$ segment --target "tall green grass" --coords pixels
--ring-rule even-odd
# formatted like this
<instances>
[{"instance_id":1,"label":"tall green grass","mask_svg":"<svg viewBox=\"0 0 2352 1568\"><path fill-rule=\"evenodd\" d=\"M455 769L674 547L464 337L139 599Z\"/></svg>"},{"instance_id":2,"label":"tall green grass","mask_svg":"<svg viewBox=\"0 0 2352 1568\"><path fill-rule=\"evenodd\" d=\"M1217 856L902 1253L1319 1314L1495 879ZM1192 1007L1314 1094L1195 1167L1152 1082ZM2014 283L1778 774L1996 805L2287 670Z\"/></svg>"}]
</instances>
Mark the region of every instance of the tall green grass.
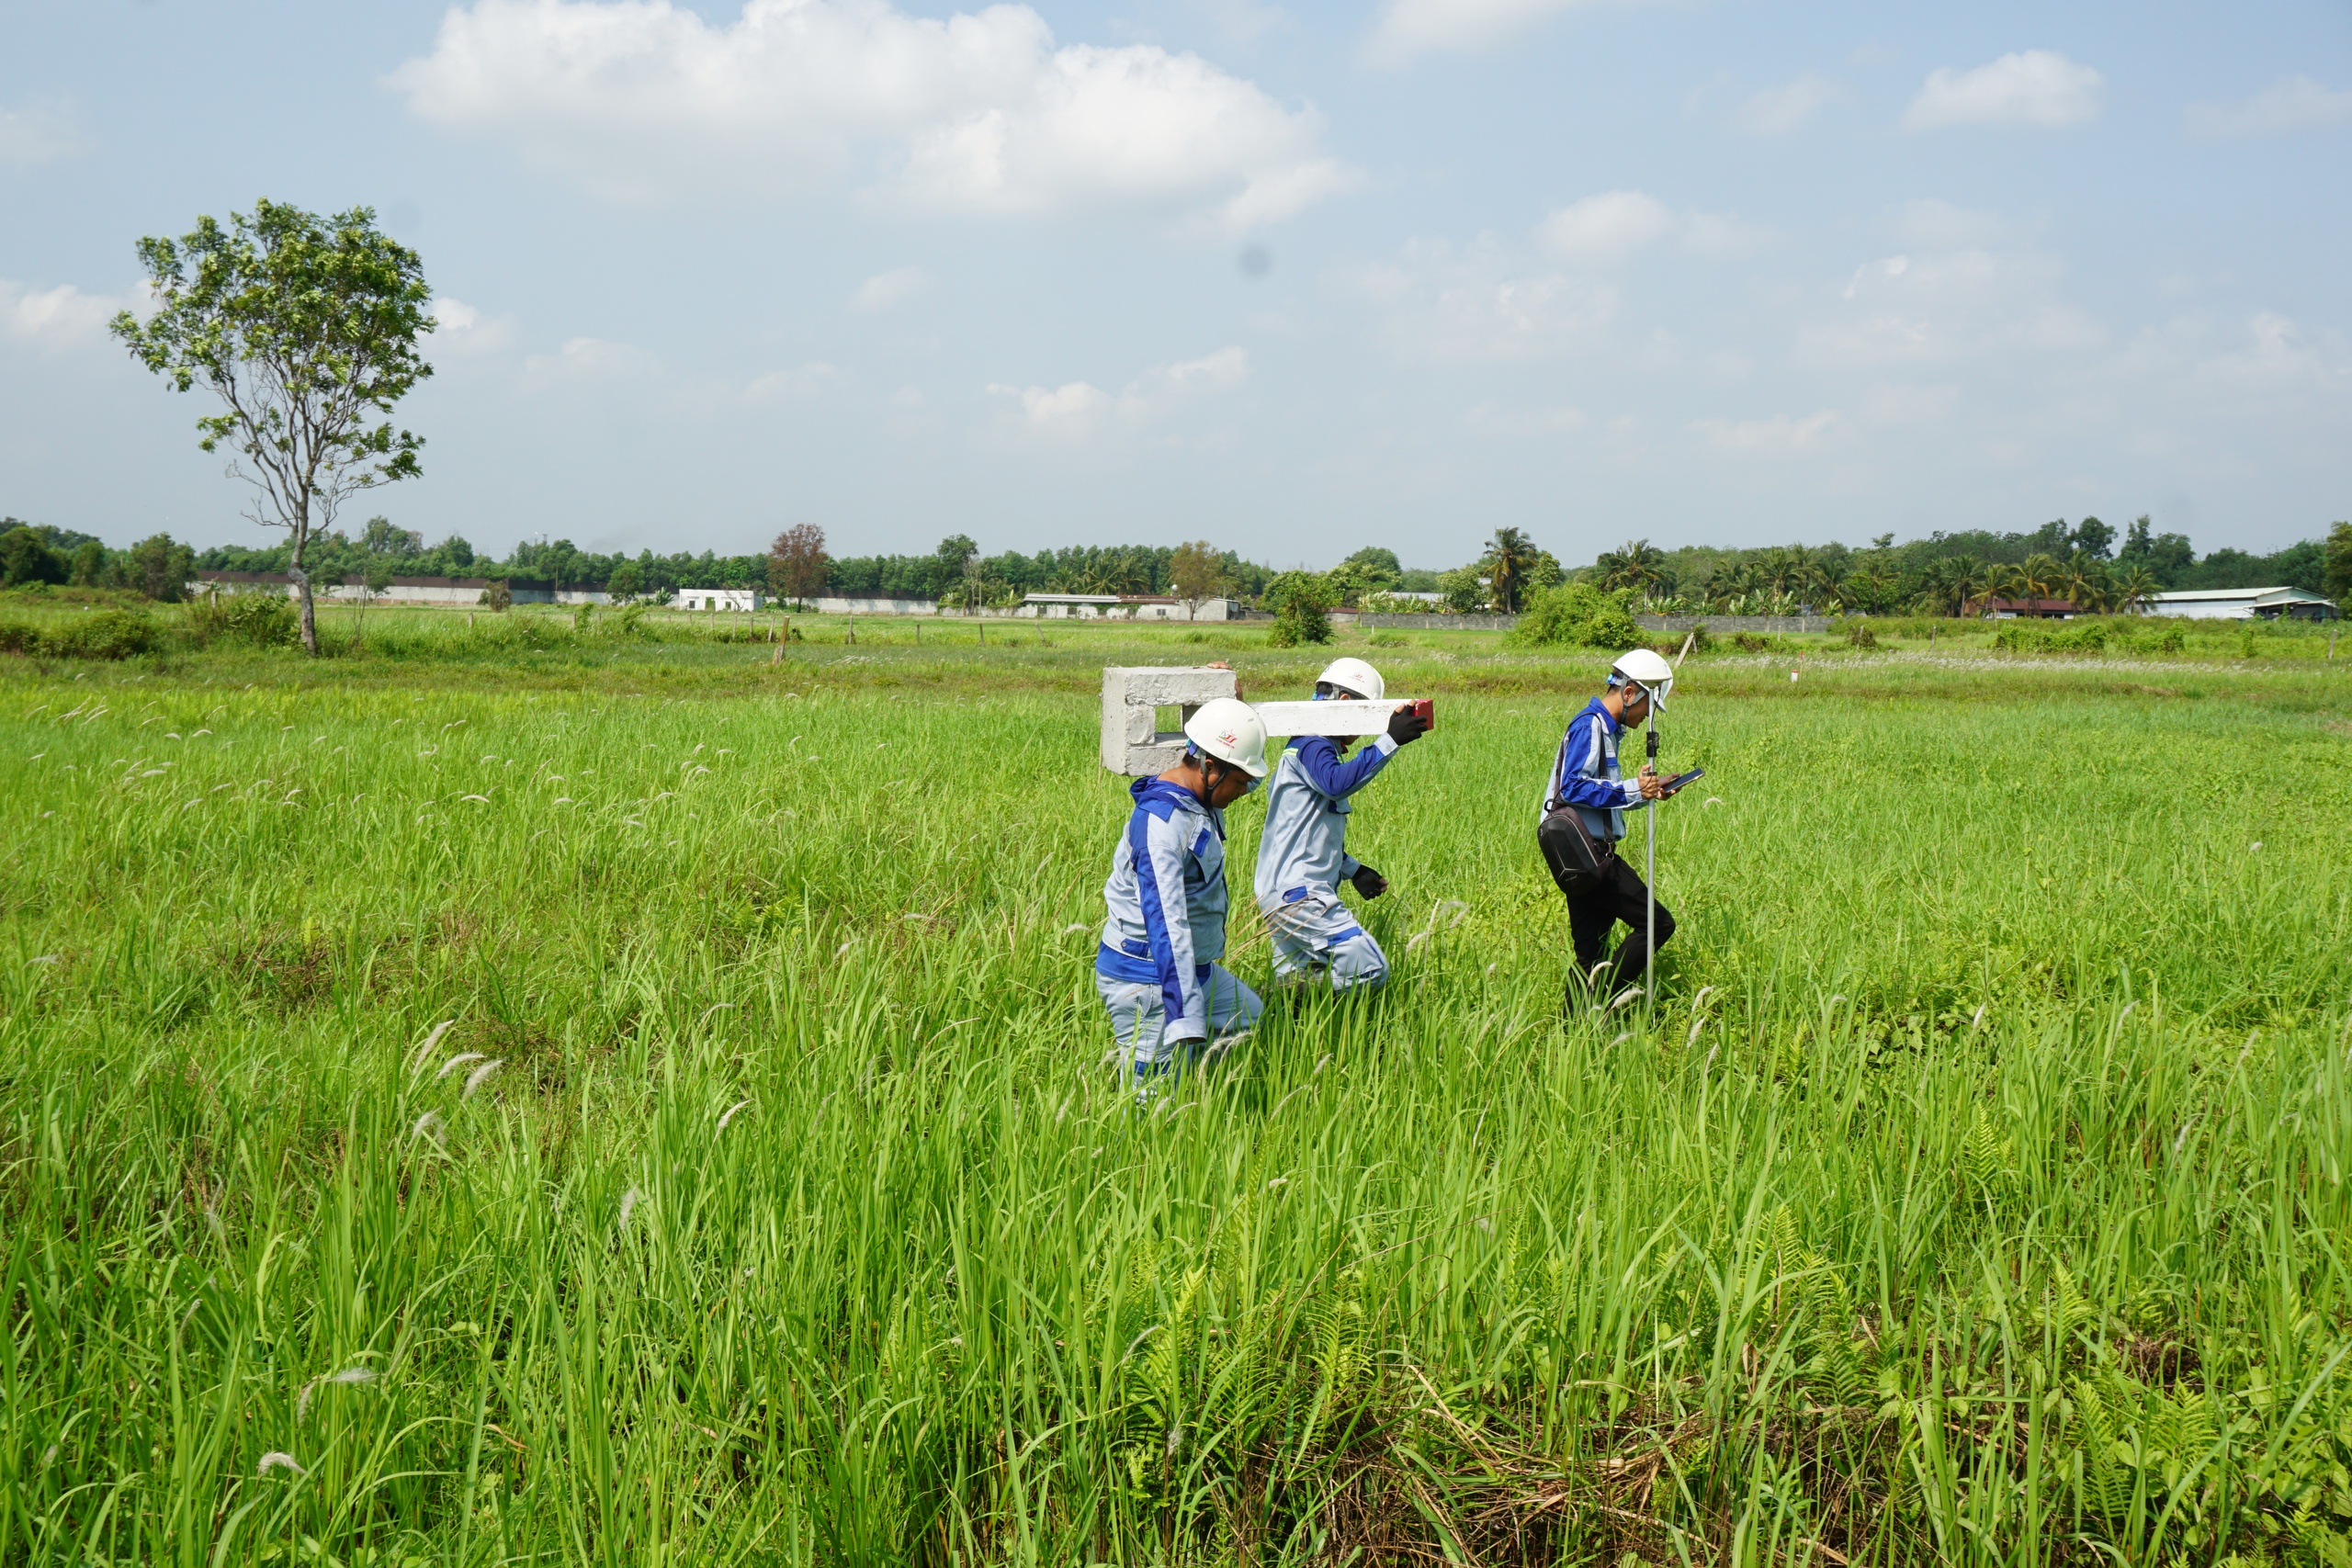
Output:
<instances>
[{"instance_id":1,"label":"tall green grass","mask_svg":"<svg viewBox=\"0 0 2352 1568\"><path fill-rule=\"evenodd\" d=\"M1351 842L1397 889L1365 911L1397 968L1385 996L1276 1010L1243 1054L1139 1115L1111 1072L1090 970L1102 881L1126 795L1093 764L1092 643L1073 649L817 648L665 697L658 648L598 672L547 667L491 684L309 683L62 670L1 686L0 1198L9 1334L0 1402L0 1554L37 1562L2344 1562L2352 1529L2352 1325L2347 1325L2352 772L2342 682L2276 672L2151 679L1905 659L1724 660L1685 671L1667 758L1710 774L1661 816L1660 886L1682 922L1653 999L1561 1020L1565 922L1529 842L1543 775L1570 711L1569 664L1404 649L1392 681L1458 694L1362 802ZM1237 918L1235 968L1263 981L1263 933ZM1244 660L1259 695L1312 668ZM1253 852L1257 807L1235 812L1236 863Z\"/></svg>"}]
</instances>

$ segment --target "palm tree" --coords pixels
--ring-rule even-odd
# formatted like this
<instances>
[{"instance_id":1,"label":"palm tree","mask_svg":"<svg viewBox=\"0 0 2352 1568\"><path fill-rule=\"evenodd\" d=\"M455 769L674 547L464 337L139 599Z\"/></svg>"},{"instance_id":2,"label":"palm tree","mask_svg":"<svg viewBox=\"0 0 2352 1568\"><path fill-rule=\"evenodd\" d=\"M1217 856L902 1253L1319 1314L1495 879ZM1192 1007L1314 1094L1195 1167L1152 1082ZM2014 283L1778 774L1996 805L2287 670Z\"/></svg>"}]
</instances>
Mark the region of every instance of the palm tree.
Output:
<instances>
[{"instance_id":1,"label":"palm tree","mask_svg":"<svg viewBox=\"0 0 2352 1568\"><path fill-rule=\"evenodd\" d=\"M1627 541L1615 551L1602 553L1596 560L1595 585L1608 592L1629 590L1647 594L1651 587L1666 583L1665 553L1645 539Z\"/></svg>"},{"instance_id":2,"label":"palm tree","mask_svg":"<svg viewBox=\"0 0 2352 1568\"><path fill-rule=\"evenodd\" d=\"M2156 594L2162 591L2162 584L2152 570L2143 565L2136 564L2122 569L2114 581L2110 600L2113 608L2120 613L2132 614L2152 606Z\"/></svg>"},{"instance_id":3,"label":"palm tree","mask_svg":"<svg viewBox=\"0 0 2352 1568\"><path fill-rule=\"evenodd\" d=\"M2065 585L2065 568L2048 553L2036 553L2029 556L2018 570L2018 583L2024 591L2025 596L2031 598L2055 597Z\"/></svg>"},{"instance_id":4,"label":"palm tree","mask_svg":"<svg viewBox=\"0 0 2352 1568\"><path fill-rule=\"evenodd\" d=\"M1497 530L1482 562L1497 611L1512 615L1521 608L1521 592L1527 571L1532 565L1537 549L1522 530L1511 526Z\"/></svg>"},{"instance_id":5,"label":"palm tree","mask_svg":"<svg viewBox=\"0 0 2352 1568\"><path fill-rule=\"evenodd\" d=\"M1970 602L1993 592L1987 569L1980 558L1965 554L1938 558L1928 570L1928 593L1941 613L1953 615L1964 615Z\"/></svg>"},{"instance_id":6,"label":"palm tree","mask_svg":"<svg viewBox=\"0 0 2352 1568\"><path fill-rule=\"evenodd\" d=\"M2087 613L2108 613L2111 599L2110 575L2104 562L2084 552L2078 552L2071 557L2061 575L2061 584L2078 610Z\"/></svg>"},{"instance_id":7,"label":"palm tree","mask_svg":"<svg viewBox=\"0 0 2352 1568\"><path fill-rule=\"evenodd\" d=\"M2028 601L2041 595L2042 585L2030 566L2008 563L1994 563L1985 570L1983 591L1985 615L1989 617L1994 614L1992 601L2002 596L2016 601Z\"/></svg>"}]
</instances>

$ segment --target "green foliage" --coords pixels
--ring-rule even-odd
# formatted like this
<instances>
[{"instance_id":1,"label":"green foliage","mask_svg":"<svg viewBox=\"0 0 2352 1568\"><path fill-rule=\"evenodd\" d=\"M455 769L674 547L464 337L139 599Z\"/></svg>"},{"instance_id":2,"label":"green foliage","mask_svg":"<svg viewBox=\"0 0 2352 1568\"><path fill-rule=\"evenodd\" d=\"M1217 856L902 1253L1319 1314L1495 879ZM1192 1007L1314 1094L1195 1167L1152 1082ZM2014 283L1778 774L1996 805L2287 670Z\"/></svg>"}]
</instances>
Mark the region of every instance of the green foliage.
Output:
<instances>
[{"instance_id":1,"label":"green foliage","mask_svg":"<svg viewBox=\"0 0 2352 1568\"><path fill-rule=\"evenodd\" d=\"M158 651L164 639L152 617L136 611L104 610L60 616L44 625L18 620L0 621L0 653L65 659L118 660Z\"/></svg>"},{"instance_id":2,"label":"green foliage","mask_svg":"<svg viewBox=\"0 0 2352 1568\"><path fill-rule=\"evenodd\" d=\"M2333 525L2328 534L2324 551L2325 595L2336 603L2341 613L2352 614L2352 522L2338 522Z\"/></svg>"},{"instance_id":3,"label":"green foliage","mask_svg":"<svg viewBox=\"0 0 2352 1568\"><path fill-rule=\"evenodd\" d=\"M493 579L489 581L480 594L478 603L496 613L503 614L512 608L513 601L510 584L503 579Z\"/></svg>"},{"instance_id":4,"label":"green foliage","mask_svg":"<svg viewBox=\"0 0 2352 1568\"><path fill-rule=\"evenodd\" d=\"M1567 712L1556 658L1491 656L1491 640L1425 635L1387 671L1399 690L1443 694L1444 725L1359 799L1351 840L1397 883L1363 913L1397 972L1368 1006L1295 995L1227 1061L1136 1113L1091 990L1102 859L1132 804L1092 761L1093 671L1167 658L1200 629L1067 628L1047 652L815 634L788 654L689 640L623 648L527 606L506 617L368 612L368 630L486 649L479 682L211 655L185 675L14 663L0 672L0 896L17 959L0 967L12 1391L1 1433L12 1559L33 1562L2328 1562L2352 1530L2346 993L2352 792L2323 722L2340 683L2320 665L2163 677L2034 663L1883 661L1687 670L1665 761L1708 765L1707 793L1660 812L1660 878L1681 920L1652 1007L1560 1017L1563 917L1528 844L1527 799ZM1246 678L1294 690L1324 655L1257 652ZM1266 944L1245 907L1227 962L1264 987ZM1261 804L1228 813L1237 878L1254 857Z\"/></svg>"},{"instance_id":5,"label":"green foliage","mask_svg":"<svg viewBox=\"0 0 2352 1568\"><path fill-rule=\"evenodd\" d=\"M30 526L19 525L0 536L0 584L65 583L72 572L68 560L47 544Z\"/></svg>"},{"instance_id":6,"label":"green foliage","mask_svg":"<svg viewBox=\"0 0 2352 1568\"><path fill-rule=\"evenodd\" d=\"M1535 593L1506 640L1508 645L1517 647L1592 648L1621 651L1642 643L1643 634L1627 608L1622 592L1606 592L1588 582L1574 581Z\"/></svg>"},{"instance_id":7,"label":"green foliage","mask_svg":"<svg viewBox=\"0 0 2352 1568\"><path fill-rule=\"evenodd\" d=\"M234 213L226 227L206 215L180 239L145 237L137 247L155 307L146 320L122 310L109 325L137 360L181 393L201 386L217 398L220 412L198 419L200 449L232 453L231 473L254 488L260 520L288 530L290 565L302 570L313 525L352 496L418 474L422 439L383 416L432 370L417 348L434 324L420 259L377 229L372 209L356 208L329 219L263 198L250 215Z\"/></svg>"},{"instance_id":8,"label":"green foliage","mask_svg":"<svg viewBox=\"0 0 2352 1568\"><path fill-rule=\"evenodd\" d=\"M1269 637L1269 646L1283 648L1328 643L1333 635L1327 613L1335 604L1337 595L1326 575L1295 570L1279 575L1269 587L1265 602L1278 613Z\"/></svg>"},{"instance_id":9,"label":"green foliage","mask_svg":"<svg viewBox=\"0 0 2352 1568\"><path fill-rule=\"evenodd\" d=\"M1993 638L1995 649L2015 652L2100 653L2106 651L2111 637L2107 623L2096 620L2054 622L2018 618L1999 622Z\"/></svg>"},{"instance_id":10,"label":"green foliage","mask_svg":"<svg viewBox=\"0 0 2352 1568\"><path fill-rule=\"evenodd\" d=\"M1476 563L1442 573L1435 590L1444 595L1443 607L1448 613L1464 615L1484 612L1488 606L1488 592L1481 569Z\"/></svg>"},{"instance_id":11,"label":"green foliage","mask_svg":"<svg viewBox=\"0 0 2352 1568\"><path fill-rule=\"evenodd\" d=\"M185 613L187 628L199 647L220 641L253 648L288 647L300 640L294 603L282 592L271 592L206 593L190 601Z\"/></svg>"}]
</instances>

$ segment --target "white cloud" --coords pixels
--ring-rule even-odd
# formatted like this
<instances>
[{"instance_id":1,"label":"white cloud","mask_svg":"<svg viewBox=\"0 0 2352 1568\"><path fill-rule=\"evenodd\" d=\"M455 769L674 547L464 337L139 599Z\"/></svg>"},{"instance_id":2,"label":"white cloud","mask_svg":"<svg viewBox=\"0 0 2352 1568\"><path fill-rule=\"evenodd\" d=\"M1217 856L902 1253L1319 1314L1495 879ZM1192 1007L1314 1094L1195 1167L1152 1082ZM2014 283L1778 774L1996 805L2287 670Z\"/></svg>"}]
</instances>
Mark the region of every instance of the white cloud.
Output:
<instances>
[{"instance_id":1,"label":"white cloud","mask_svg":"<svg viewBox=\"0 0 2352 1568\"><path fill-rule=\"evenodd\" d=\"M2244 136L2325 128L2352 123L2352 91L2334 91L2305 74L2283 77L2241 104L2199 103L2186 110L2187 126L2195 134L2211 137Z\"/></svg>"},{"instance_id":2,"label":"white cloud","mask_svg":"<svg viewBox=\"0 0 2352 1568\"><path fill-rule=\"evenodd\" d=\"M853 294L851 303L854 309L869 312L882 311L915 297L929 288L929 277L921 267L910 265L888 270L867 278Z\"/></svg>"},{"instance_id":3,"label":"white cloud","mask_svg":"<svg viewBox=\"0 0 2352 1568\"><path fill-rule=\"evenodd\" d=\"M53 349L103 340L107 323L124 308L141 309L147 298L143 287L126 296L93 295L67 284L39 291L6 279L0 279L0 335Z\"/></svg>"},{"instance_id":4,"label":"white cloud","mask_svg":"<svg viewBox=\"0 0 2352 1568\"><path fill-rule=\"evenodd\" d=\"M581 335L566 341L557 354L527 355L523 364L522 385L529 392L605 385L649 377L660 369L659 361L649 352L634 346Z\"/></svg>"},{"instance_id":5,"label":"white cloud","mask_svg":"<svg viewBox=\"0 0 2352 1568\"><path fill-rule=\"evenodd\" d=\"M1734 122L1741 129L1758 135L1784 135L1799 128L1840 94L1836 85L1821 75L1809 73L1781 86L1767 89L1747 99L1734 115Z\"/></svg>"},{"instance_id":6,"label":"white cloud","mask_svg":"<svg viewBox=\"0 0 2352 1568\"><path fill-rule=\"evenodd\" d=\"M2091 348L2105 340L2104 327L2064 296L2064 266L2055 258L2031 253L1964 248L1938 253L1894 254L1861 265L1844 287L1838 310L1800 328L1799 358L1808 365L1845 368L1939 365L1964 360L2007 359Z\"/></svg>"},{"instance_id":7,"label":"white cloud","mask_svg":"<svg viewBox=\"0 0 2352 1568\"><path fill-rule=\"evenodd\" d=\"M809 189L858 179L869 198L892 205L1006 214L1134 205L1216 216L1235 228L1278 220L1353 183L1356 172L1320 152L1321 120L1311 109L1285 107L1255 85L1195 57L1149 46L1057 48L1045 20L1026 5L1001 4L941 19L910 15L884 0L748 0L733 23L717 27L668 0L482 0L446 15L433 53L401 65L389 78L422 119L512 142L529 159L617 197L650 197L696 186L738 195L746 180L765 190Z\"/></svg>"},{"instance_id":8,"label":"white cloud","mask_svg":"<svg viewBox=\"0 0 2352 1568\"><path fill-rule=\"evenodd\" d=\"M747 397L754 401L769 401L780 399L805 400L815 398L831 389L839 384L840 375L835 367L824 361L810 361L797 367L769 372L755 378L745 389Z\"/></svg>"},{"instance_id":9,"label":"white cloud","mask_svg":"<svg viewBox=\"0 0 2352 1568\"><path fill-rule=\"evenodd\" d=\"M1368 58L1378 64L1397 65L1428 51L1483 52L1587 0L1391 0L1365 50Z\"/></svg>"},{"instance_id":10,"label":"white cloud","mask_svg":"<svg viewBox=\"0 0 2352 1568\"><path fill-rule=\"evenodd\" d=\"M1033 430L1062 435L1080 435L1114 420L1135 424L1169 412L1192 399L1236 390L1250 378L1251 368L1247 350L1235 344L1197 358L1154 368L1138 377L1116 396L1082 379L1054 388L990 384L988 393L1018 403L1023 422Z\"/></svg>"},{"instance_id":11,"label":"white cloud","mask_svg":"<svg viewBox=\"0 0 2352 1568\"><path fill-rule=\"evenodd\" d=\"M510 315L486 316L478 308L447 296L435 299L429 308L436 327L427 344L430 352L465 355L491 354L511 348L516 334L514 319Z\"/></svg>"},{"instance_id":12,"label":"white cloud","mask_svg":"<svg viewBox=\"0 0 2352 1568\"><path fill-rule=\"evenodd\" d=\"M1671 237L1690 251L1710 254L1736 254L1752 248L1763 239L1762 232L1728 217L1691 212L1678 215L1657 198L1636 191L1615 191L1587 197L1551 214L1536 227L1536 241L1546 253L1567 263L1606 266Z\"/></svg>"},{"instance_id":13,"label":"white cloud","mask_svg":"<svg viewBox=\"0 0 2352 1568\"><path fill-rule=\"evenodd\" d=\"M1967 125L2059 128L2089 120L2098 114L2105 80L2099 72L2052 51L2030 50L2005 55L1987 64L1965 72L1942 67L1930 73L1903 118L1905 129L1917 130Z\"/></svg>"},{"instance_id":14,"label":"white cloud","mask_svg":"<svg viewBox=\"0 0 2352 1568\"><path fill-rule=\"evenodd\" d=\"M1618 298L1613 287L1587 277L1571 276L1541 265L1490 234L1462 249L1441 241L1417 241L1406 245L1393 262L1361 270L1351 280L1354 291L1381 311L1393 346L1404 358L1448 363L1487 363L1544 358L1599 343L1617 313Z\"/></svg>"},{"instance_id":15,"label":"white cloud","mask_svg":"<svg viewBox=\"0 0 2352 1568\"><path fill-rule=\"evenodd\" d=\"M1966 209L1939 199L1926 198L1908 201L1893 213L1887 228L1898 244L1924 250L1944 250L1988 246L2013 237L2017 227L2008 220L1993 212Z\"/></svg>"},{"instance_id":16,"label":"white cloud","mask_svg":"<svg viewBox=\"0 0 2352 1568\"><path fill-rule=\"evenodd\" d=\"M87 151L90 143L72 106L61 102L34 103L17 109L0 109L0 166L28 168L74 156Z\"/></svg>"},{"instance_id":17,"label":"white cloud","mask_svg":"<svg viewBox=\"0 0 2352 1568\"><path fill-rule=\"evenodd\" d=\"M1693 422L1691 428L1719 450L1747 456L1784 457L1803 455L1825 446L1842 434L1847 427L1839 412L1826 409L1804 417L1779 415L1765 419L1744 421L1703 420Z\"/></svg>"},{"instance_id":18,"label":"white cloud","mask_svg":"<svg viewBox=\"0 0 2352 1568\"><path fill-rule=\"evenodd\" d=\"M1551 214L1537 228L1538 240L1546 251L1566 260L1603 263L1614 261L1665 238L1675 227L1675 217L1664 204L1641 192L1615 191L1587 197Z\"/></svg>"}]
</instances>

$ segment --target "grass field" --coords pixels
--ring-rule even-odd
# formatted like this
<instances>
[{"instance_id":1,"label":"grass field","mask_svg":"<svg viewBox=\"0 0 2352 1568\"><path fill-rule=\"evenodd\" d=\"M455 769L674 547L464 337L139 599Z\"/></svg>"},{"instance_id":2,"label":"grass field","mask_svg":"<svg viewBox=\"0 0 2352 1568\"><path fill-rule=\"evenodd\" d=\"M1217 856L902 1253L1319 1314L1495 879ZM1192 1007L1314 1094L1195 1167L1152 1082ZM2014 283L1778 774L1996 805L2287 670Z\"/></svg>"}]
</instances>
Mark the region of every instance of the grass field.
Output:
<instances>
[{"instance_id":1,"label":"grass field","mask_svg":"<svg viewBox=\"0 0 2352 1568\"><path fill-rule=\"evenodd\" d=\"M93 1563L1317 1562L2352 1562L2352 674L2312 657L2024 659L1977 647L1703 656L1684 666L1665 757L1709 778L1661 814L1660 888L1682 922L1649 1003L1561 1020L1565 920L1532 842L1549 755L1600 662L1436 633L1371 649L1396 691L1439 696L1441 722L1362 798L1351 845L1396 884L1365 915L1397 967L1379 998L1276 1010L1243 1054L1138 1116L1112 1073L1090 964L1125 789L1092 761L1100 666L1234 657L1250 695L1302 694L1321 654L1268 651L1248 632L926 631L809 625L808 642L634 641L372 612L362 653L317 663L222 649L116 664L0 660L0 1239L9 1335L0 1400L0 1562ZM1234 968L1264 982L1264 935L1237 915ZM1261 807L1234 812L1236 863L1250 862Z\"/></svg>"}]
</instances>

